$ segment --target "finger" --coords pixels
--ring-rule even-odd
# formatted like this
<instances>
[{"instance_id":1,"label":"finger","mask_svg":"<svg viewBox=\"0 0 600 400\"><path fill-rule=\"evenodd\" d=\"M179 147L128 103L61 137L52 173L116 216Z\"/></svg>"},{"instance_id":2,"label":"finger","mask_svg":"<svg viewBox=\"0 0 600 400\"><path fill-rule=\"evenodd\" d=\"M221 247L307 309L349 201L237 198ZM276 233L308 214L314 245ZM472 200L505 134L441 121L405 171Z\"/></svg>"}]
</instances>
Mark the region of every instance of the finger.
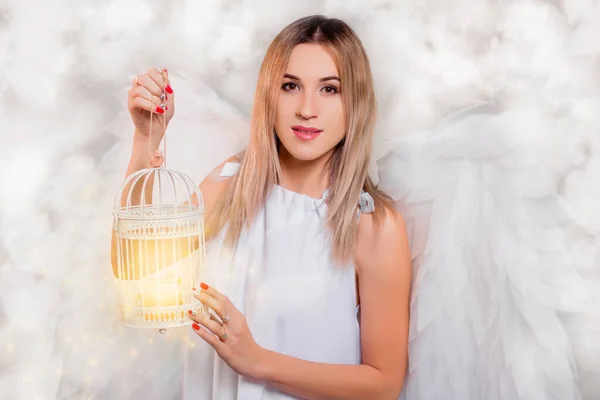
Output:
<instances>
[{"instance_id":1,"label":"finger","mask_svg":"<svg viewBox=\"0 0 600 400\"><path fill-rule=\"evenodd\" d=\"M212 313L209 312L210 319L214 321L220 325L222 326L223 325L223 321L217 316Z\"/></svg>"},{"instance_id":2,"label":"finger","mask_svg":"<svg viewBox=\"0 0 600 400\"><path fill-rule=\"evenodd\" d=\"M146 73L154 82L160 89L161 93L165 90L164 89L167 85L167 84L164 73L153 67L152 67L148 69Z\"/></svg>"},{"instance_id":3,"label":"finger","mask_svg":"<svg viewBox=\"0 0 600 400\"><path fill-rule=\"evenodd\" d=\"M169 93L165 92L160 95L160 100L164 103L169 104L171 107L173 104L173 96L168 94Z\"/></svg>"},{"instance_id":4,"label":"finger","mask_svg":"<svg viewBox=\"0 0 600 400\"><path fill-rule=\"evenodd\" d=\"M168 70L165 68L160 70L161 74L166 85L170 85L170 81L168 73Z\"/></svg>"},{"instance_id":5,"label":"finger","mask_svg":"<svg viewBox=\"0 0 600 400\"><path fill-rule=\"evenodd\" d=\"M223 304L214 298L203 292L201 292L197 294L195 293L194 295L197 299L208 307L212 309L217 315L221 316L225 310Z\"/></svg>"},{"instance_id":6,"label":"finger","mask_svg":"<svg viewBox=\"0 0 600 400\"><path fill-rule=\"evenodd\" d=\"M140 97L149 101L151 101L154 106L159 106L165 102L159 97L154 95L146 88L142 86L134 87L134 88L130 89L130 97L133 98Z\"/></svg>"},{"instance_id":7,"label":"finger","mask_svg":"<svg viewBox=\"0 0 600 400\"><path fill-rule=\"evenodd\" d=\"M223 326L216 321L209 317L202 314L196 316L192 316L191 319L203 326L211 332L217 336L222 337L225 331Z\"/></svg>"},{"instance_id":8,"label":"finger","mask_svg":"<svg viewBox=\"0 0 600 400\"><path fill-rule=\"evenodd\" d=\"M137 80L137 86L145 87L149 92L158 97L163 93L163 86L161 86L147 73L138 75Z\"/></svg>"},{"instance_id":9,"label":"finger","mask_svg":"<svg viewBox=\"0 0 600 400\"><path fill-rule=\"evenodd\" d=\"M201 284L202 293L203 292L214 298L218 301L223 302L227 302L228 298L223 294L216 289L207 285L208 284L202 283Z\"/></svg>"},{"instance_id":10,"label":"finger","mask_svg":"<svg viewBox=\"0 0 600 400\"><path fill-rule=\"evenodd\" d=\"M191 320L195 322L202 323L203 319L211 320L220 325L222 325L221 324L220 320L209 310L207 310L207 315L202 312L203 311L197 310L199 311L188 310L188 315Z\"/></svg>"},{"instance_id":11,"label":"finger","mask_svg":"<svg viewBox=\"0 0 600 400\"><path fill-rule=\"evenodd\" d=\"M199 311L188 310L188 314L190 319L196 322L201 322L202 312L198 310ZM209 308L207 311L206 319L207 318L219 324L220 325L224 324L223 323L220 318L213 313Z\"/></svg>"},{"instance_id":12,"label":"finger","mask_svg":"<svg viewBox=\"0 0 600 400\"><path fill-rule=\"evenodd\" d=\"M141 109L150 112L155 112L160 114L164 114L164 109L159 105L149 100L145 99L141 97L138 97L130 99L129 104L129 110Z\"/></svg>"},{"instance_id":13,"label":"finger","mask_svg":"<svg viewBox=\"0 0 600 400\"><path fill-rule=\"evenodd\" d=\"M157 70L161 75L165 86L161 87L163 89L163 93L159 96L163 102L169 103L172 107L174 99L174 97L173 99L174 94L173 90L170 85L170 81L168 75L168 73L166 69L161 69Z\"/></svg>"},{"instance_id":14,"label":"finger","mask_svg":"<svg viewBox=\"0 0 600 400\"><path fill-rule=\"evenodd\" d=\"M192 324L192 328L196 334L204 340L210 345L218 351L224 346L224 342L223 342L215 335L197 324Z\"/></svg>"},{"instance_id":15,"label":"finger","mask_svg":"<svg viewBox=\"0 0 600 400\"><path fill-rule=\"evenodd\" d=\"M174 93L173 89L172 88L167 69L161 69L160 72L162 76L165 83L164 90L166 99L172 101L172 97Z\"/></svg>"},{"instance_id":16,"label":"finger","mask_svg":"<svg viewBox=\"0 0 600 400\"><path fill-rule=\"evenodd\" d=\"M200 285L202 292L212 297L220 303L222 307L222 312L219 312L218 318L223 322L221 323L228 322L231 317L228 313L235 308L232 304L228 297L220 292L215 288L209 286L205 283L203 281Z\"/></svg>"}]
</instances>

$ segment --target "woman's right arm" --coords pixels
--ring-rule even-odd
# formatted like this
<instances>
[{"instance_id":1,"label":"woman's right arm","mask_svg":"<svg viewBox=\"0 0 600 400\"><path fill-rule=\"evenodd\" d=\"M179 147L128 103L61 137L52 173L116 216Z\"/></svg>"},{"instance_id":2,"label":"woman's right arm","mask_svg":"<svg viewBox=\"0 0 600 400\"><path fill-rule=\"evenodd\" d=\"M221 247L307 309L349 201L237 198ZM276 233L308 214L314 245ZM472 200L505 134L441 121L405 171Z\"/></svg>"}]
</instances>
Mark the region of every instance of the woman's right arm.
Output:
<instances>
[{"instance_id":1,"label":"woman's right arm","mask_svg":"<svg viewBox=\"0 0 600 400\"><path fill-rule=\"evenodd\" d=\"M125 177L140 170L148 167L151 154L157 150L164 134L164 129L170 121L174 114L174 95L166 71L160 71L151 67L147 72L138 76L133 82L128 95L128 108L135 126L132 151ZM227 162L239 162L239 158L233 155L216 168L199 186L203 198L205 214L211 210L221 193L228 186L231 179L219 180L213 179L214 173L218 173ZM118 277L119 272L116 235L113 230L111 241L111 262L114 275ZM139 182L132 190L131 205L139 204L143 182ZM139 279L146 274L133 264L130 269L130 279ZM146 185L145 198L146 204L150 204L152 200L152 190L153 182L149 179ZM169 265L175 261L172 252L165 252L165 264ZM178 259L187 256L188 249L187 243L179 250ZM155 254L154 242L149 241L146 247L150 254ZM138 243L134 242L131 250L134 254L140 251ZM150 132L150 118L153 118L152 125L152 132ZM124 193L128 193L131 188L125 188ZM161 254L162 246L158 246L158 250ZM123 205L126 198L122 198ZM159 260L163 255L159 254Z\"/></svg>"}]
</instances>

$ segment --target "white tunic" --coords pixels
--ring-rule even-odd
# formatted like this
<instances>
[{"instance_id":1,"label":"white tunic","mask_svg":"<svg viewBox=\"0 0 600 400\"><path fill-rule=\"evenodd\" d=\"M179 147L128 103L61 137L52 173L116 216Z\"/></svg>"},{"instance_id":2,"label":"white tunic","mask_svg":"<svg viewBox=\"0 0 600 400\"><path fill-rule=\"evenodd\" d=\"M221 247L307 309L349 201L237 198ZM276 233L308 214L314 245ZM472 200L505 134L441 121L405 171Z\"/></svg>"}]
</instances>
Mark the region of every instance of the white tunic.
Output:
<instances>
[{"instance_id":1,"label":"white tunic","mask_svg":"<svg viewBox=\"0 0 600 400\"><path fill-rule=\"evenodd\" d=\"M360 364L360 332L356 309L355 269L353 264L339 266L332 262L331 251L324 223L327 211L325 200L312 198L275 185L264 207L258 214L251 228L241 236L236 253L221 250L220 240L214 240L208 248L205 281L227 295L238 309L245 315L254 338L259 345L270 350L314 362L345 364ZM254 382L237 374L203 340L192 333L190 339L196 344L187 354L184 388L184 398L197 400L264 399L294 399L259 382ZM369 194L363 193L359 201L361 212L373 212L373 202Z\"/></svg>"}]
</instances>

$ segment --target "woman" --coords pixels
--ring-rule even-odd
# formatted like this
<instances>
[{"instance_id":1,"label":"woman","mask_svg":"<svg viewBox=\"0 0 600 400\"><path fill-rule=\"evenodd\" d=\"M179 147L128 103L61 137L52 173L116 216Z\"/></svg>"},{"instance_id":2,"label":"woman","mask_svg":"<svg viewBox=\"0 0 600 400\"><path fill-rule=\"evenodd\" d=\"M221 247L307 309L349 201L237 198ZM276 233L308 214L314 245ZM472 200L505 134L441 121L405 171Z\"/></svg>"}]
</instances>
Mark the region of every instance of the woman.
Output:
<instances>
[{"instance_id":1,"label":"woman","mask_svg":"<svg viewBox=\"0 0 600 400\"><path fill-rule=\"evenodd\" d=\"M400 396L406 369L411 271L409 248L403 219L393 208L389 199L375 188L367 174L375 119L375 98L368 58L360 41L349 26L337 19L314 16L297 20L278 34L268 49L259 74L251 124L250 143L243 157L232 157L216 170L224 179L207 178L200 186L204 197L210 241L206 281L196 297L214 312L213 316L192 315L194 338L208 343L197 343L189 353L185 390L186 397L213 399L303 398L312 399L392 399ZM157 149L165 126L173 116L175 95L165 70L152 69L137 77L129 94L129 109L136 127L133 151L127 175L147 166L149 139ZM149 132L150 112L156 120Z\"/></svg>"}]
</instances>

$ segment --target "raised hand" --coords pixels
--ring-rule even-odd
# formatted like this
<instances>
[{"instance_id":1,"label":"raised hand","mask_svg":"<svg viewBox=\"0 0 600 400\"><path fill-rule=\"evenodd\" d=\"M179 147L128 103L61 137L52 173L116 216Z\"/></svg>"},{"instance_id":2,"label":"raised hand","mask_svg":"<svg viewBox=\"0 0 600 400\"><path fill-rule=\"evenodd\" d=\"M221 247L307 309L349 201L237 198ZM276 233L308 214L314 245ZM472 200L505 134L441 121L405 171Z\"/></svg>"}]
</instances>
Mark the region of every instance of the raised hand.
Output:
<instances>
[{"instance_id":1,"label":"raised hand","mask_svg":"<svg viewBox=\"0 0 600 400\"><path fill-rule=\"evenodd\" d=\"M167 70L154 68L153 67L133 79L132 86L128 93L128 109L131 115L132 121L135 127L135 135L151 139L155 145L153 151L157 148L164 134L164 130L174 115L174 93L170 83ZM150 117L152 117L152 132L150 132Z\"/></svg>"}]
</instances>

